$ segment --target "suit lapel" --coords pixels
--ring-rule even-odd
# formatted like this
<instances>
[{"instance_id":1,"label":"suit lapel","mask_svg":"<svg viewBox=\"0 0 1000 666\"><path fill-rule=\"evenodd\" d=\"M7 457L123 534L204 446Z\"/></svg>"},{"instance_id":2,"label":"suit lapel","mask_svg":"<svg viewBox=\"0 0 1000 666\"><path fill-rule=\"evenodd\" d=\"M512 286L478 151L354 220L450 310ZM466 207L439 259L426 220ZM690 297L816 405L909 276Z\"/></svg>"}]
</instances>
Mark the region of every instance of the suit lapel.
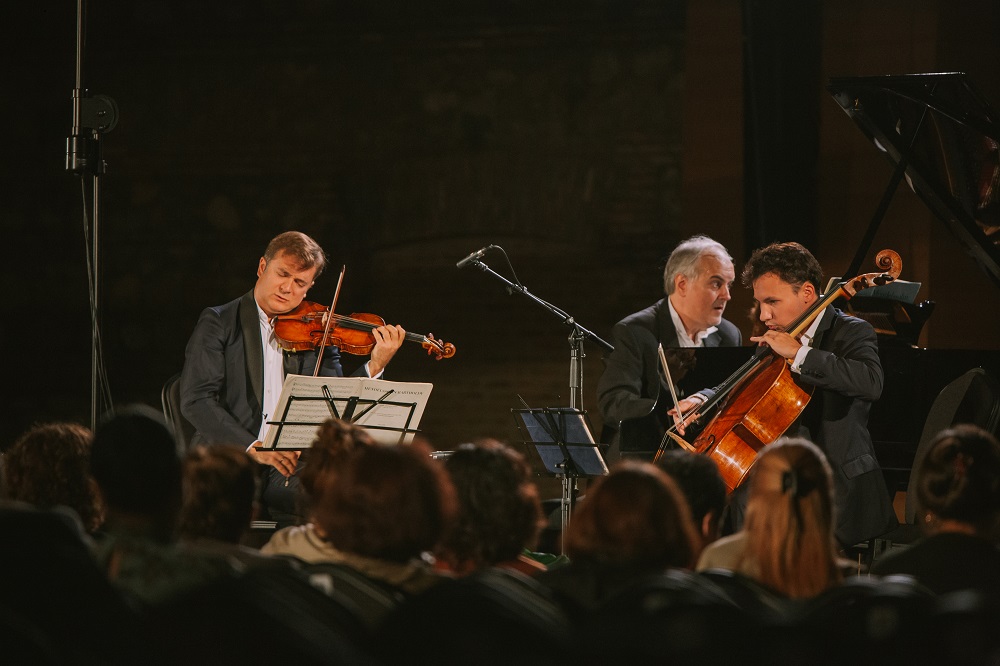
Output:
<instances>
[{"instance_id":1,"label":"suit lapel","mask_svg":"<svg viewBox=\"0 0 1000 666\"><path fill-rule=\"evenodd\" d=\"M260 334L260 321L252 290L242 297L239 306L239 316L244 342L245 362L248 380L253 392L253 396L256 400L256 413L260 412L262 408L263 390L263 352Z\"/></svg>"},{"instance_id":2,"label":"suit lapel","mask_svg":"<svg viewBox=\"0 0 1000 666\"><path fill-rule=\"evenodd\" d=\"M837 311L832 305L827 307L821 317L820 323L817 329L811 345L812 348L818 349L822 349L822 345L827 334L832 328L837 315Z\"/></svg>"},{"instance_id":3,"label":"suit lapel","mask_svg":"<svg viewBox=\"0 0 1000 666\"><path fill-rule=\"evenodd\" d=\"M657 330L658 339L662 344L664 348L673 348L679 346L679 341L670 312L667 297L659 301L658 306L656 310Z\"/></svg>"}]
</instances>

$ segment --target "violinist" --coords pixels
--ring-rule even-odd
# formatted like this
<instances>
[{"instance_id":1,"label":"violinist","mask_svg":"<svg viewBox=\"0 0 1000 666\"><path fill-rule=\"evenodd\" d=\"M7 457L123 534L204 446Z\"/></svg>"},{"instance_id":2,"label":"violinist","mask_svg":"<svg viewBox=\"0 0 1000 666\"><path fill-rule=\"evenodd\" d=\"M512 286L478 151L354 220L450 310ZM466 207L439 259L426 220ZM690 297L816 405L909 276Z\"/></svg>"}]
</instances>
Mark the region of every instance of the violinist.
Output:
<instances>
[{"instance_id":1,"label":"violinist","mask_svg":"<svg viewBox=\"0 0 1000 666\"><path fill-rule=\"evenodd\" d=\"M294 474L299 464L299 451L265 451L260 449L287 373L311 375L316 362L316 351L287 352L280 348L274 334L272 319L299 306L326 264L325 254L317 242L302 232L290 231L278 235L270 241L257 267L257 281L251 290L236 300L203 310L187 345L180 385L182 414L197 430L193 443L236 444L245 447L257 463L268 466L263 491L263 501L272 519L282 522L294 521L298 482ZM405 332L400 326L380 326L371 331L374 342L369 361L354 375L379 377L404 340ZM319 373L323 376L343 376L338 347L325 346Z\"/></svg>"},{"instance_id":2,"label":"violinist","mask_svg":"<svg viewBox=\"0 0 1000 666\"><path fill-rule=\"evenodd\" d=\"M605 442L612 444L609 458L618 458L618 447L634 450L654 450L662 434L662 422L650 428L639 427L637 422L643 419L666 421L669 401L658 402L662 385L657 350L660 343L666 350L673 380L679 382L688 359L679 348L740 346L742 339L739 329L723 317L735 276L732 259L724 246L703 234L683 241L670 254L663 273L665 297L654 304L619 321L612 329L613 352L605 358L605 368L597 387L599 405L604 423L619 431L604 437ZM662 394L670 396L664 386Z\"/></svg>"},{"instance_id":3,"label":"violinist","mask_svg":"<svg viewBox=\"0 0 1000 666\"><path fill-rule=\"evenodd\" d=\"M799 243L777 243L755 250L742 272L743 285L752 288L760 322L768 329L750 340L765 346L790 363L790 370L800 384L814 386L813 397L785 435L803 437L817 444L826 455L832 468L835 488L836 537L841 546L850 547L889 531L896 523L888 493L867 427L870 408L882 392L883 373L878 354L876 335L871 325L829 305L797 339L784 330L821 297L822 269L813 255ZM741 524L747 484L742 484L731 497L731 527L736 530ZM686 413L713 393L708 389L680 402L681 411Z\"/></svg>"}]
</instances>

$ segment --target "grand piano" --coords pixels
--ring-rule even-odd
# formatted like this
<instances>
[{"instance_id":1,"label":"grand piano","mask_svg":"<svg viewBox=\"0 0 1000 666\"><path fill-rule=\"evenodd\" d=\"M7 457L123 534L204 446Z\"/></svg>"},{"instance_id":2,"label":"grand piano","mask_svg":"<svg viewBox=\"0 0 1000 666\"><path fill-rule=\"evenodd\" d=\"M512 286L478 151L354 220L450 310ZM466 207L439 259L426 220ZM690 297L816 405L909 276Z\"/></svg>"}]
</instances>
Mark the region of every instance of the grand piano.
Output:
<instances>
[{"instance_id":1,"label":"grand piano","mask_svg":"<svg viewBox=\"0 0 1000 666\"><path fill-rule=\"evenodd\" d=\"M894 175L851 266L843 274L852 276L870 269L859 270L895 190L903 178L995 284L1000 288L1000 138L1000 125L990 107L962 73L947 73L832 79L827 90L879 151L894 165ZM836 305L871 322L877 331L885 381L881 398L872 408L869 424L874 446L891 490L905 490L927 415L940 390L971 369L980 367L1000 379L1000 350L919 348L918 341L922 326L933 313L934 302L908 303L884 298L858 298ZM753 347L694 349L694 362L678 384L684 393L719 384L751 355ZM622 451L646 452L658 442L664 424L641 419L628 430L622 423Z\"/></svg>"},{"instance_id":2,"label":"grand piano","mask_svg":"<svg viewBox=\"0 0 1000 666\"><path fill-rule=\"evenodd\" d=\"M856 264L867 252L897 184L904 179L975 262L1000 289L1000 124L992 108L962 72L892 76L833 78L828 86L829 93L878 151L882 152L894 167L894 175L855 258ZM882 397L872 408L869 424L877 455L890 483L904 489L926 416L941 389L971 368L980 367L1000 379L1000 350L963 350L917 347L921 325L933 313L933 303L902 304L855 299L844 308L872 322L879 334L880 354L886 379Z\"/></svg>"}]
</instances>

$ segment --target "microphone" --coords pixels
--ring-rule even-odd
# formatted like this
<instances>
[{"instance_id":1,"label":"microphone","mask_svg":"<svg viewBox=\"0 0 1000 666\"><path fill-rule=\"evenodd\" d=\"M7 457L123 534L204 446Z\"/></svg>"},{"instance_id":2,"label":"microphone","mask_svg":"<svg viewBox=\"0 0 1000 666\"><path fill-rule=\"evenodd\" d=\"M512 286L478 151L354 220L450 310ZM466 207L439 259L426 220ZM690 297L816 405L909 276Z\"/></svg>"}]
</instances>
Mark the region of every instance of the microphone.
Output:
<instances>
[{"instance_id":1,"label":"microphone","mask_svg":"<svg viewBox=\"0 0 1000 666\"><path fill-rule=\"evenodd\" d=\"M456 263L456 267L460 269L473 262L483 257L487 251L495 247L496 245L490 244L470 254L458 262Z\"/></svg>"}]
</instances>

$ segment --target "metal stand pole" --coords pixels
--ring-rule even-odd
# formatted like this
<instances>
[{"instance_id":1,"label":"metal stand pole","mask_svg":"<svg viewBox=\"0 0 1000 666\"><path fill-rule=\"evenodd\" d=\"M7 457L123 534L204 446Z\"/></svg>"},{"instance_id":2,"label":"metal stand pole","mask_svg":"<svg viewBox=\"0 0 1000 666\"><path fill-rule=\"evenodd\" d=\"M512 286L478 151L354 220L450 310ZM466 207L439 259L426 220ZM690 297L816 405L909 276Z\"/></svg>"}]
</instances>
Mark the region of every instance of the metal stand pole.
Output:
<instances>
[{"instance_id":1,"label":"metal stand pole","mask_svg":"<svg viewBox=\"0 0 1000 666\"><path fill-rule=\"evenodd\" d=\"M560 545L562 554L565 554L566 548L566 535L570 522L577 487L576 478L566 474L560 475L562 490L562 494L560 502L560 532L561 538Z\"/></svg>"},{"instance_id":2,"label":"metal stand pole","mask_svg":"<svg viewBox=\"0 0 1000 666\"><path fill-rule=\"evenodd\" d=\"M91 373L91 429L97 426L99 396L104 386L101 354L99 316L99 267L100 177L106 170L101 153L101 133L109 131L118 123L118 107L111 98L101 95L89 97L83 87L83 67L85 36L85 0L77 0L77 33L75 73L75 87L72 94L73 106L73 121L71 135L67 138L66 169L82 177L90 175L92 204L90 230L87 235L88 283L89 288L92 344L91 349L92 362ZM84 197L87 190L84 184Z\"/></svg>"}]
</instances>

